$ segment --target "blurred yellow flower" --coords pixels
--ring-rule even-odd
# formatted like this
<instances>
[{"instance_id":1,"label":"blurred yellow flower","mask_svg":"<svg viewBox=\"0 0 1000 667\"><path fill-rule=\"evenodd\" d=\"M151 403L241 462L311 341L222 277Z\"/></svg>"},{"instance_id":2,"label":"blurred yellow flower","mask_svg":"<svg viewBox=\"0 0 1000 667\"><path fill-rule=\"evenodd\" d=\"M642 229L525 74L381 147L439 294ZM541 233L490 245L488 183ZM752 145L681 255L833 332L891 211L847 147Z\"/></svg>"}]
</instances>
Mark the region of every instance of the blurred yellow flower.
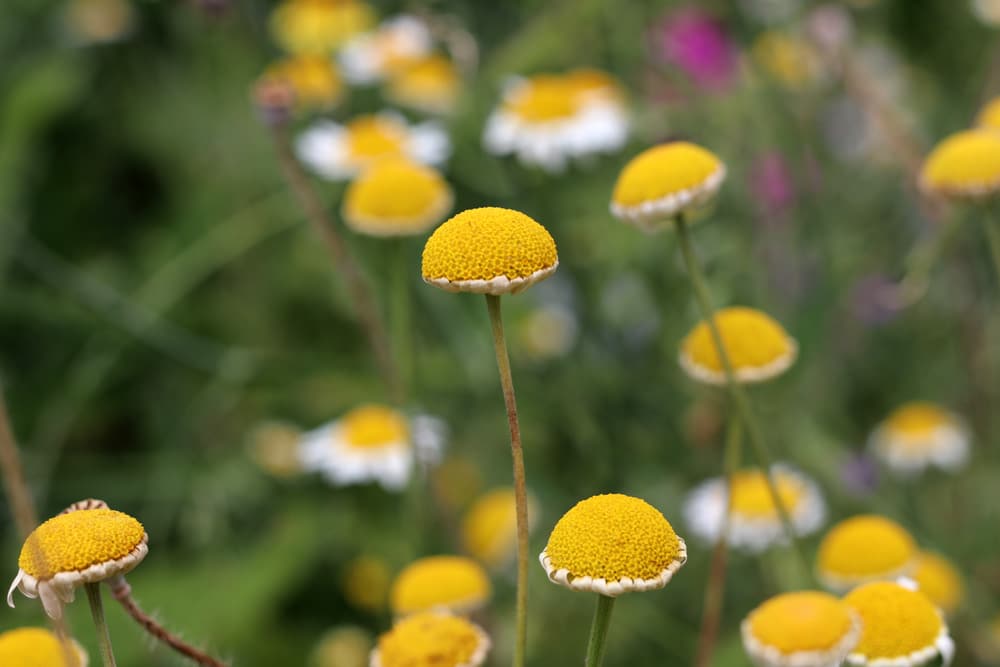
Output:
<instances>
[{"instance_id":1,"label":"blurred yellow flower","mask_svg":"<svg viewBox=\"0 0 1000 667\"><path fill-rule=\"evenodd\" d=\"M350 183L344 195L342 210L345 223L356 231L373 236L407 236L420 234L441 221L451 209L453 202L452 190L441 174L433 168L402 158L386 158L375 163L364 171Z\"/></svg>"},{"instance_id":2,"label":"blurred yellow flower","mask_svg":"<svg viewBox=\"0 0 1000 667\"><path fill-rule=\"evenodd\" d=\"M22 627L0 633L0 665L7 667L87 667L89 662L86 651L74 640L70 639L65 647L56 635L48 629L37 627ZM67 648L69 655L67 659Z\"/></svg>"},{"instance_id":3,"label":"blurred yellow flower","mask_svg":"<svg viewBox=\"0 0 1000 667\"><path fill-rule=\"evenodd\" d=\"M963 466L968 458L970 442L967 429L960 418L937 405L926 402L911 402L898 407L872 432L869 442L876 455L893 470L903 474L916 474L931 466L947 470L954 470Z\"/></svg>"},{"instance_id":4,"label":"blurred yellow flower","mask_svg":"<svg viewBox=\"0 0 1000 667\"><path fill-rule=\"evenodd\" d=\"M397 69L390 74L386 90L386 98L397 104L426 113L446 115L453 111L461 89L461 77L453 62L444 56L437 54L433 54L413 61Z\"/></svg>"},{"instance_id":5,"label":"blurred yellow flower","mask_svg":"<svg viewBox=\"0 0 1000 667\"><path fill-rule=\"evenodd\" d=\"M347 40L368 29L375 23L375 12L367 3L356 0L284 0L273 11L269 20L272 36L281 48L292 54L310 54L329 55Z\"/></svg>"},{"instance_id":6,"label":"blurred yellow flower","mask_svg":"<svg viewBox=\"0 0 1000 667\"><path fill-rule=\"evenodd\" d=\"M416 560L401 571L393 582L390 597L390 602L393 613L398 616L406 616L415 613L438 609L464 614L480 609L488 602L492 594L492 586L488 576L481 566L472 559L458 556L432 556Z\"/></svg>"},{"instance_id":7,"label":"blurred yellow flower","mask_svg":"<svg viewBox=\"0 0 1000 667\"><path fill-rule=\"evenodd\" d=\"M977 117L976 121L976 125L982 128L992 130L1000 130L1000 96L993 98L982 108Z\"/></svg>"},{"instance_id":8,"label":"blurred yellow flower","mask_svg":"<svg viewBox=\"0 0 1000 667\"><path fill-rule=\"evenodd\" d=\"M492 569L500 569L513 561L517 547L515 491L507 486L490 490L478 498L470 507L462 519L461 527L462 545L466 552ZM530 496L528 500L529 514L529 527L533 526L534 504Z\"/></svg>"},{"instance_id":9,"label":"blurred yellow flower","mask_svg":"<svg viewBox=\"0 0 1000 667\"><path fill-rule=\"evenodd\" d=\"M919 589L923 593L946 614L953 614L962 603L965 593L963 580L959 572L952 562L939 554L922 550L918 556L913 578Z\"/></svg>"},{"instance_id":10,"label":"blurred yellow flower","mask_svg":"<svg viewBox=\"0 0 1000 667\"><path fill-rule=\"evenodd\" d=\"M432 474L432 478L435 494L449 511L457 513L462 508L482 489L482 476L478 467L474 462L466 458L453 456L445 460Z\"/></svg>"},{"instance_id":11,"label":"blurred yellow flower","mask_svg":"<svg viewBox=\"0 0 1000 667\"><path fill-rule=\"evenodd\" d=\"M478 667L483 664L491 647L490 639L480 627L462 618L439 612L426 612L410 616L396 623L390 631L380 636L378 644L371 657L370 667Z\"/></svg>"},{"instance_id":12,"label":"blurred yellow flower","mask_svg":"<svg viewBox=\"0 0 1000 667\"><path fill-rule=\"evenodd\" d=\"M778 82L790 88L800 88L814 81L819 73L819 63L817 55L807 42L790 34L775 30L769 30L764 32L755 39L751 48L752 57L759 66Z\"/></svg>"},{"instance_id":13,"label":"blurred yellow flower","mask_svg":"<svg viewBox=\"0 0 1000 667\"><path fill-rule=\"evenodd\" d=\"M388 564L382 559L374 556L362 555L347 563L342 572L341 583L345 599L356 608L372 612L380 611L385 607L391 579L391 572Z\"/></svg>"},{"instance_id":14,"label":"blurred yellow flower","mask_svg":"<svg viewBox=\"0 0 1000 667\"><path fill-rule=\"evenodd\" d=\"M925 191L961 199L977 199L991 196L1000 190L1000 133L982 129L972 129L951 135L937 145L926 158L920 174L920 184Z\"/></svg>"},{"instance_id":15,"label":"blurred yellow flower","mask_svg":"<svg viewBox=\"0 0 1000 667\"><path fill-rule=\"evenodd\" d=\"M339 102L344 92L343 84L333 61L327 57L315 55L302 55L285 58L265 69L264 78L278 79L286 82L294 93L296 106L306 110L331 108Z\"/></svg>"},{"instance_id":16,"label":"blurred yellow flower","mask_svg":"<svg viewBox=\"0 0 1000 667\"><path fill-rule=\"evenodd\" d=\"M300 431L292 425L278 422L267 422L254 429L249 438L248 449L251 460L264 471L278 478L289 478L299 474L302 470L299 454Z\"/></svg>"},{"instance_id":17,"label":"blurred yellow flower","mask_svg":"<svg viewBox=\"0 0 1000 667\"><path fill-rule=\"evenodd\" d=\"M415 16L402 14L383 21L374 31L359 35L347 43L338 56L347 81L357 84L371 84L381 80L429 55L433 49L433 41L429 28L423 20Z\"/></svg>"},{"instance_id":18,"label":"blurred yellow flower","mask_svg":"<svg viewBox=\"0 0 1000 667\"><path fill-rule=\"evenodd\" d=\"M817 559L817 576L824 586L835 591L845 591L854 586L873 581L892 579L910 574L916 564L917 548L914 539L902 526L887 518L876 515L858 515L842 521L829 530L820 544Z\"/></svg>"},{"instance_id":19,"label":"blurred yellow flower","mask_svg":"<svg viewBox=\"0 0 1000 667\"><path fill-rule=\"evenodd\" d=\"M861 628L859 615L841 600L827 593L812 591L799 591L775 596L761 604L746 617L741 626L741 633L745 649L758 667L827 667L840 664L859 641Z\"/></svg>"},{"instance_id":20,"label":"blurred yellow flower","mask_svg":"<svg viewBox=\"0 0 1000 667\"><path fill-rule=\"evenodd\" d=\"M326 632L320 639L311 654L310 667L368 667L369 655L374 643L372 636L365 629L355 626L341 626Z\"/></svg>"},{"instance_id":21,"label":"blurred yellow flower","mask_svg":"<svg viewBox=\"0 0 1000 667\"><path fill-rule=\"evenodd\" d=\"M112 42L120 39L129 34L135 21L135 14L131 4L126 0L68 0L63 11L63 19L66 29L73 40L81 44L91 44Z\"/></svg>"}]
</instances>

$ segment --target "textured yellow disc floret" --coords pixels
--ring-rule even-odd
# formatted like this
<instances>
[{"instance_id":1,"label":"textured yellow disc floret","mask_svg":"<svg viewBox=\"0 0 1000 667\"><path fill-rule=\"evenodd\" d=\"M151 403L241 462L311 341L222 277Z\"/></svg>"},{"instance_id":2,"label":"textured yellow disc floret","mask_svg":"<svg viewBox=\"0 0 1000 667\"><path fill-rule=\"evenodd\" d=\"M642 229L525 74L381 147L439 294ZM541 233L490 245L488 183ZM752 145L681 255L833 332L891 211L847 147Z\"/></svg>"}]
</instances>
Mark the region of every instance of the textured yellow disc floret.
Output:
<instances>
[{"instance_id":1,"label":"textured yellow disc floret","mask_svg":"<svg viewBox=\"0 0 1000 667\"><path fill-rule=\"evenodd\" d=\"M884 517L875 515L859 515L840 522L827 533L820 545L817 560L818 575L832 585L841 582L843 587L870 580L888 578L902 574L909 570L917 553L916 545L911 535L900 525Z\"/></svg>"},{"instance_id":2,"label":"textured yellow disc floret","mask_svg":"<svg viewBox=\"0 0 1000 667\"><path fill-rule=\"evenodd\" d=\"M752 637L763 645L777 649L783 656L801 652L823 651L834 648L850 635L854 627L854 621L850 607L836 597L827 593L812 591L802 591L779 595L770 599L754 610L747 618L749 631Z\"/></svg>"},{"instance_id":3,"label":"textured yellow disc floret","mask_svg":"<svg viewBox=\"0 0 1000 667\"><path fill-rule=\"evenodd\" d=\"M330 59L322 56L304 55L281 60L267 69L264 76L268 78L276 78L286 81L294 91L296 103L305 108L332 106L343 94L343 83L337 70Z\"/></svg>"},{"instance_id":4,"label":"textured yellow disc floret","mask_svg":"<svg viewBox=\"0 0 1000 667\"><path fill-rule=\"evenodd\" d=\"M960 132L949 137L936 146L926 159L921 172L921 184L924 189L956 197L981 197L993 194L1000 188L1000 133L980 129Z\"/></svg>"},{"instance_id":5,"label":"textured yellow disc floret","mask_svg":"<svg viewBox=\"0 0 1000 667\"><path fill-rule=\"evenodd\" d=\"M97 564L119 559L128 555L144 541L145 533L142 524L129 515L110 509L80 510L54 517L44 522L30 534L20 553L19 566L25 572L39 580L46 580L61 572L77 572Z\"/></svg>"},{"instance_id":6,"label":"textured yellow disc floret","mask_svg":"<svg viewBox=\"0 0 1000 667\"><path fill-rule=\"evenodd\" d=\"M742 382L760 382L779 375L793 363L797 355L797 345L777 321L760 311L744 307L731 307L718 310L714 319L737 379ZM681 343L680 362L685 371L699 380L717 384L726 382L723 367L710 329L703 320L688 335Z\"/></svg>"},{"instance_id":7,"label":"textured yellow disc floret","mask_svg":"<svg viewBox=\"0 0 1000 667\"><path fill-rule=\"evenodd\" d=\"M375 12L368 4L354 0L287 0L276 7L270 18L270 28L275 39L284 50L294 54L305 53L328 54L348 39L372 27L375 22Z\"/></svg>"},{"instance_id":8,"label":"textured yellow disc floret","mask_svg":"<svg viewBox=\"0 0 1000 667\"><path fill-rule=\"evenodd\" d=\"M498 567L507 561L513 554L516 547L516 506L513 488L502 488L488 492L475 501L466 513L461 526L463 546L469 554L493 567Z\"/></svg>"},{"instance_id":9,"label":"textured yellow disc floret","mask_svg":"<svg viewBox=\"0 0 1000 667\"><path fill-rule=\"evenodd\" d=\"M592 497L579 502L561 518L552 531L545 552L556 570L566 569L571 578L588 577L614 583L622 579L654 580L686 557L685 547L669 523L659 511L641 499L619 494L607 494Z\"/></svg>"},{"instance_id":10,"label":"textured yellow disc floret","mask_svg":"<svg viewBox=\"0 0 1000 667\"><path fill-rule=\"evenodd\" d=\"M573 117L579 109L580 99L575 95L577 91L572 83L563 76L544 74L532 77L524 82L504 103L506 109L525 121L536 123L553 122Z\"/></svg>"},{"instance_id":11,"label":"textured yellow disc floret","mask_svg":"<svg viewBox=\"0 0 1000 667\"><path fill-rule=\"evenodd\" d=\"M1000 97L995 97L983 107L977 118L977 125L985 129L996 130L1000 130Z\"/></svg>"},{"instance_id":12,"label":"textured yellow disc floret","mask_svg":"<svg viewBox=\"0 0 1000 667\"><path fill-rule=\"evenodd\" d=\"M861 638L853 653L862 655L869 660L900 658L934 647L945 625L938 611L927 597L919 592L913 591L893 582L875 582L858 587L845 596L844 601L858 612L862 621L862 631Z\"/></svg>"},{"instance_id":13,"label":"textured yellow disc floret","mask_svg":"<svg viewBox=\"0 0 1000 667\"><path fill-rule=\"evenodd\" d=\"M70 640L69 651L71 661L67 662L66 654L58 638L49 630L42 628L24 627L0 633L0 665L7 667L86 667L88 661L85 651L74 641Z\"/></svg>"},{"instance_id":14,"label":"textured yellow disc floret","mask_svg":"<svg viewBox=\"0 0 1000 667\"><path fill-rule=\"evenodd\" d=\"M451 207L452 199L451 190L444 178L433 168L403 159L390 158L374 164L349 185L345 194L343 209L344 221L354 229L364 233L380 236L394 236L420 233L441 220Z\"/></svg>"},{"instance_id":15,"label":"textured yellow disc floret","mask_svg":"<svg viewBox=\"0 0 1000 667\"><path fill-rule=\"evenodd\" d=\"M724 171L723 163L710 151L689 142L673 142L649 148L631 160L620 174L614 188L613 203L628 207L658 200L706 185L714 176Z\"/></svg>"},{"instance_id":16,"label":"textured yellow disc floret","mask_svg":"<svg viewBox=\"0 0 1000 667\"><path fill-rule=\"evenodd\" d=\"M921 445L924 441L912 438L932 434L937 428L953 423L950 414L935 404L924 402L912 402L899 407L893 411L887 419L885 425L890 435L897 434L903 436L909 442Z\"/></svg>"},{"instance_id":17,"label":"textured yellow disc floret","mask_svg":"<svg viewBox=\"0 0 1000 667\"><path fill-rule=\"evenodd\" d=\"M388 407L374 404L360 406L348 412L340 420L342 438L349 446L359 448L374 448L408 442L409 434L408 422L404 415Z\"/></svg>"},{"instance_id":18,"label":"textured yellow disc floret","mask_svg":"<svg viewBox=\"0 0 1000 667\"><path fill-rule=\"evenodd\" d=\"M422 255L422 274L425 281L447 289L493 293L515 291L553 272L558 262L556 244L546 229L527 215L510 209L488 207L463 211L439 226L427 241Z\"/></svg>"},{"instance_id":19,"label":"textured yellow disc floret","mask_svg":"<svg viewBox=\"0 0 1000 667\"><path fill-rule=\"evenodd\" d=\"M732 512L750 518L777 518L778 514L769 490L766 477L759 469L741 471L735 474L732 481ZM782 504L792 514L806 492L801 480L796 477L776 470L773 475Z\"/></svg>"},{"instance_id":20,"label":"textured yellow disc floret","mask_svg":"<svg viewBox=\"0 0 1000 667\"><path fill-rule=\"evenodd\" d=\"M388 84L388 96L400 104L432 113L449 113L454 106L460 87L461 79L455 66L451 61L441 55L431 55L411 63L394 73Z\"/></svg>"},{"instance_id":21,"label":"textured yellow disc floret","mask_svg":"<svg viewBox=\"0 0 1000 667\"><path fill-rule=\"evenodd\" d=\"M964 596L964 586L961 575L951 562L941 555L925 551L919 554L913 577L919 588L931 601L948 614L952 613L957 610Z\"/></svg>"},{"instance_id":22,"label":"textured yellow disc floret","mask_svg":"<svg viewBox=\"0 0 1000 667\"><path fill-rule=\"evenodd\" d=\"M492 593L492 586L486 573L479 564L471 559L457 556L434 556L420 559L410 564L397 577L390 592L391 606L394 613L404 615L439 608L457 612L471 611L484 605Z\"/></svg>"},{"instance_id":23,"label":"textured yellow disc floret","mask_svg":"<svg viewBox=\"0 0 1000 667\"><path fill-rule=\"evenodd\" d=\"M489 647L489 640L477 626L462 618L430 612L413 615L400 621L387 633L379 637L377 659L372 661L373 667L474 667L481 664Z\"/></svg>"},{"instance_id":24,"label":"textured yellow disc floret","mask_svg":"<svg viewBox=\"0 0 1000 667\"><path fill-rule=\"evenodd\" d=\"M357 162L363 164L379 158L403 156L405 152L405 145L407 137L407 128L400 122L389 118L373 115L359 116L346 125L347 136L346 140L347 150L352 159Z\"/></svg>"}]
</instances>

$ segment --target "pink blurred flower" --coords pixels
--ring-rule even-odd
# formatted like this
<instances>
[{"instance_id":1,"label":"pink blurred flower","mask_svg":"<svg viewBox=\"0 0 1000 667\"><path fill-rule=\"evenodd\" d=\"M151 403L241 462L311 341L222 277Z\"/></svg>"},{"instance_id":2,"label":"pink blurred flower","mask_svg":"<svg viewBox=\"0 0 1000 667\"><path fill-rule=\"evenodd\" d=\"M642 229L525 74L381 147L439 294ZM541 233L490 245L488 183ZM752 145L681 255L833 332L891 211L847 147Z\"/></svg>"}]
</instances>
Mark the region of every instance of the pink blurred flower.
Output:
<instances>
[{"instance_id":1,"label":"pink blurred flower","mask_svg":"<svg viewBox=\"0 0 1000 667\"><path fill-rule=\"evenodd\" d=\"M663 62L670 63L682 70L698 87L711 92L720 92L730 87L736 78L738 66L738 50L721 23L711 14L692 6L673 12L660 21L653 30L654 57Z\"/></svg>"},{"instance_id":2,"label":"pink blurred flower","mask_svg":"<svg viewBox=\"0 0 1000 667\"><path fill-rule=\"evenodd\" d=\"M750 189L765 219L769 221L781 216L795 203L796 195L795 181L790 167L784 157L779 152L768 152L758 155L753 161L748 179Z\"/></svg>"}]
</instances>

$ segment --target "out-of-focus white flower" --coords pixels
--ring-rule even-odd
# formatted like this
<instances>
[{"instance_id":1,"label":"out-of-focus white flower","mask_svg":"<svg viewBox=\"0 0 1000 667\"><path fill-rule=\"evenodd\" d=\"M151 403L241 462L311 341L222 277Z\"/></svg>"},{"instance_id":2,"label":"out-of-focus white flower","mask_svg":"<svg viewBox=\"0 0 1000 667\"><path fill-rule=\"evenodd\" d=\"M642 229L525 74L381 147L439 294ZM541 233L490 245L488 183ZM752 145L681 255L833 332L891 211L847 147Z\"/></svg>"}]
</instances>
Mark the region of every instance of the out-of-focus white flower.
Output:
<instances>
[{"instance_id":1,"label":"out-of-focus white flower","mask_svg":"<svg viewBox=\"0 0 1000 667\"><path fill-rule=\"evenodd\" d=\"M377 160L388 157L405 157L424 164L439 165L446 161L450 153L450 142L444 128L433 120L410 126L400 114L386 111L375 114L359 116L343 125L332 121L318 121L296 139L296 153L303 162L320 176L332 180L346 180Z\"/></svg>"},{"instance_id":2,"label":"out-of-focus white flower","mask_svg":"<svg viewBox=\"0 0 1000 667\"><path fill-rule=\"evenodd\" d=\"M409 15L400 15L382 22L375 31L357 36L345 44L339 55L341 65L346 79L354 84L370 84L380 81L392 72L430 54L433 48L433 41L428 26L419 18Z\"/></svg>"},{"instance_id":3,"label":"out-of-focus white flower","mask_svg":"<svg viewBox=\"0 0 1000 667\"><path fill-rule=\"evenodd\" d=\"M869 442L874 453L893 471L905 475L916 475L932 465L948 471L963 467L967 461L969 453L969 435L963 421L955 415L932 403L912 402L899 407L877 426L871 435Z\"/></svg>"},{"instance_id":4,"label":"out-of-focus white flower","mask_svg":"<svg viewBox=\"0 0 1000 667\"><path fill-rule=\"evenodd\" d=\"M497 155L515 155L522 163L537 166L551 172L563 171L569 160L594 154L615 152L623 147L628 135L629 117L621 87L613 77L599 70L580 69L564 74L543 74L513 80L506 86L500 106L488 117L483 139L486 150Z\"/></svg>"},{"instance_id":5,"label":"out-of-focus white flower","mask_svg":"<svg viewBox=\"0 0 1000 667\"><path fill-rule=\"evenodd\" d=\"M974 15L983 23L991 27L996 27L1000 26L1000 0L971 0L970 4Z\"/></svg>"}]
</instances>

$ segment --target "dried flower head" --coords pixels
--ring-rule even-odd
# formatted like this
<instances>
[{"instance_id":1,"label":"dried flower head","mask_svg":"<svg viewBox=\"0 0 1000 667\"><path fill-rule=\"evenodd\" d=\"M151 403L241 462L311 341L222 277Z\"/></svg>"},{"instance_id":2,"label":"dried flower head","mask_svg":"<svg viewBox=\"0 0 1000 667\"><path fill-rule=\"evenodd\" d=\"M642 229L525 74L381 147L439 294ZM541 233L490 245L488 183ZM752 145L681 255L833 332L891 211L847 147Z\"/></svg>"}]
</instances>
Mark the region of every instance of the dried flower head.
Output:
<instances>
[{"instance_id":1,"label":"dried flower head","mask_svg":"<svg viewBox=\"0 0 1000 667\"><path fill-rule=\"evenodd\" d=\"M812 591L799 591L775 596L753 610L742 622L741 631L744 648L758 667L827 667L840 664L856 645L860 637L861 627L859 615L840 599L827 593Z\"/></svg>"},{"instance_id":2,"label":"dried flower head","mask_svg":"<svg viewBox=\"0 0 1000 667\"><path fill-rule=\"evenodd\" d=\"M403 236L420 234L441 221L451 209L453 202L452 190L439 172L432 168L403 158L390 158L378 162L361 173L348 187L344 195L343 216L345 223L356 231L373 236Z\"/></svg>"},{"instance_id":3,"label":"dried flower head","mask_svg":"<svg viewBox=\"0 0 1000 667\"><path fill-rule=\"evenodd\" d=\"M423 251L422 274L425 282L449 291L499 295L519 292L554 273L558 265L557 249L554 241L546 229L530 217L518 211L502 208L488 207L463 211L439 226L428 240Z\"/></svg>"},{"instance_id":4,"label":"dried flower head","mask_svg":"<svg viewBox=\"0 0 1000 667\"><path fill-rule=\"evenodd\" d=\"M902 526L887 518L876 515L858 515L842 521L829 530L820 544L817 559L817 575L824 586L835 591L844 591L863 583L890 579L909 574L914 567L917 549L914 539Z\"/></svg>"},{"instance_id":5,"label":"dried flower head","mask_svg":"<svg viewBox=\"0 0 1000 667\"><path fill-rule=\"evenodd\" d=\"M562 517L553 529L546 547L540 555L540 561L551 581L574 590L592 591L609 597L615 597L625 592L654 590L664 587L687 559L686 545L659 511L641 499L619 494L607 494L594 496L579 502Z\"/></svg>"},{"instance_id":6,"label":"dried flower head","mask_svg":"<svg viewBox=\"0 0 1000 667\"><path fill-rule=\"evenodd\" d=\"M989 130L973 129L951 135L936 146L926 158L920 174L920 185L925 191L959 199L981 199L994 195L1000 188L1000 134Z\"/></svg>"},{"instance_id":7,"label":"dried flower head","mask_svg":"<svg viewBox=\"0 0 1000 667\"><path fill-rule=\"evenodd\" d=\"M0 665L7 667L87 667L89 661L86 651L74 640L70 639L65 646L55 634L48 629L37 627L22 627L0 633Z\"/></svg>"},{"instance_id":8,"label":"dried flower head","mask_svg":"<svg viewBox=\"0 0 1000 667\"><path fill-rule=\"evenodd\" d=\"M372 653L369 667L478 667L483 664L491 647L490 639L480 627L462 618L439 612L426 612L412 615L396 623L390 631L380 636L376 649Z\"/></svg>"},{"instance_id":9,"label":"dried flower head","mask_svg":"<svg viewBox=\"0 0 1000 667\"><path fill-rule=\"evenodd\" d=\"M953 614L960 606L965 596L965 589L962 576L952 562L939 554L922 550L918 555L916 567L913 572L913 578L919 590L924 594L947 615Z\"/></svg>"},{"instance_id":10,"label":"dried flower head","mask_svg":"<svg viewBox=\"0 0 1000 667\"><path fill-rule=\"evenodd\" d=\"M905 475L918 474L932 465L949 471L962 467L968 459L970 441L967 428L959 417L934 404L926 402L911 402L898 407L872 432L869 443L874 452L890 469Z\"/></svg>"},{"instance_id":11,"label":"dried flower head","mask_svg":"<svg viewBox=\"0 0 1000 667\"><path fill-rule=\"evenodd\" d=\"M731 307L718 310L713 318L730 360L737 381L743 383L763 382L781 374L795 362L798 350L797 344L777 321L761 311L744 307ZM709 328L703 320L688 335L681 343L679 357L680 364L687 374L697 380L711 384L722 385L726 383L724 369Z\"/></svg>"},{"instance_id":12,"label":"dried flower head","mask_svg":"<svg viewBox=\"0 0 1000 667\"><path fill-rule=\"evenodd\" d=\"M488 602L492 594L492 587L488 575L475 560L458 556L431 556L414 561L398 574L391 588L390 602L393 613L402 616L435 609L464 614L480 609Z\"/></svg>"}]
</instances>

